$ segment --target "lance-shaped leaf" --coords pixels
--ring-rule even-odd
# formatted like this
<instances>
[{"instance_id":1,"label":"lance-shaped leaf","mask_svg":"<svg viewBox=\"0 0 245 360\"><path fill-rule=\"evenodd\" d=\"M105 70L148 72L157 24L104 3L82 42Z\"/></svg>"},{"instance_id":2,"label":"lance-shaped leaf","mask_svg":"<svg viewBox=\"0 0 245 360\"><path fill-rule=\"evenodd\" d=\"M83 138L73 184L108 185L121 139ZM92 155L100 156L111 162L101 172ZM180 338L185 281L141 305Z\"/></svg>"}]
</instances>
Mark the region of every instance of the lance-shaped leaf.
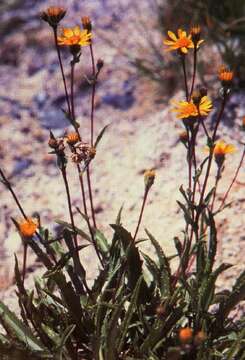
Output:
<instances>
[{"instance_id":1,"label":"lance-shaped leaf","mask_svg":"<svg viewBox=\"0 0 245 360\"><path fill-rule=\"evenodd\" d=\"M145 230L150 240L156 251L159 260L160 270L161 290L162 295L165 296L170 296L171 294L171 272L169 262L162 248L158 242L151 234L148 230Z\"/></svg>"},{"instance_id":2,"label":"lance-shaped leaf","mask_svg":"<svg viewBox=\"0 0 245 360\"><path fill-rule=\"evenodd\" d=\"M104 127L99 134L95 142L94 147L96 148L101 140L105 132L110 125L111 124L108 124L105 126Z\"/></svg>"},{"instance_id":3,"label":"lance-shaped leaf","mask_svg":"<svg viewBox=\"0 0 245 360\"><path fill-rule=\"evenodd\" d=\"M0 322L3 323L4 327L8 328L11 332L13 337L17 338L18 339L23 343L30 349L37 352L41 352L46 350L43 344L32 334L31 330L18 319L14 313L10 311L8 307L3 303L0 300Z\"/></svg>"}]
</instances>

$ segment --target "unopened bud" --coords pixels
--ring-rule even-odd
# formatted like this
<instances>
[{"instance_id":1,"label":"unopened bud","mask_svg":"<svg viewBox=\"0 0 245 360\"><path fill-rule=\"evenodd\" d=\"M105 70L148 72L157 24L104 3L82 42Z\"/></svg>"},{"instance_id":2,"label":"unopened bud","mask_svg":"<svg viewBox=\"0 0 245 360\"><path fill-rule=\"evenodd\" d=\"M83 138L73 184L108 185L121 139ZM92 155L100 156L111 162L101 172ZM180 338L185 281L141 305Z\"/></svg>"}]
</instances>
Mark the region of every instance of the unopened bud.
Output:
<instances>
[{"instance_id":1,"label":"unopened bud","mask_svg":"<svg viewBox=\"0 0 245 360\"><path fill-rule=\"evenodd\" d=\"M104 65L104 61L102 59L98 59L97 64L97 68L98 72L102 69Z\"/></svg>"},{"instance_id":2,"label":"unopened bud","mask_svg":"<svg viewBox=\"0 0 245 360\"><path fill-rule=\"evenodd\" d=\"M144 177L145 186L148 190L153 184L155 179L155 175L156 175L154 170L147 170L146 172L145 170Z\"/></svg>"},{"instance_id":3,"label":"unopened bud","mask_svg":"<svg viewBox=\"0 0 245 360\"><path fill-rule=\"evenodd\" d=\"M66 13L66 11L65 9L61 7L57 7L51 6L46 10L42 12L40 16L42 20L46 21L51 27L56 28L61 20L65 17Z\"/></svg>"},{"instance_id":4,"label":"unopened bud","mask_svg":"<svg viewBox=\"0 0 245 360\"><path fill-rule=\"evenodd\" d=\"M92 30L92 24L91 20L89 16L85 16L81 18L82 24L84 29L88 31L90 33Z\"/></svg>"}]
</instances>

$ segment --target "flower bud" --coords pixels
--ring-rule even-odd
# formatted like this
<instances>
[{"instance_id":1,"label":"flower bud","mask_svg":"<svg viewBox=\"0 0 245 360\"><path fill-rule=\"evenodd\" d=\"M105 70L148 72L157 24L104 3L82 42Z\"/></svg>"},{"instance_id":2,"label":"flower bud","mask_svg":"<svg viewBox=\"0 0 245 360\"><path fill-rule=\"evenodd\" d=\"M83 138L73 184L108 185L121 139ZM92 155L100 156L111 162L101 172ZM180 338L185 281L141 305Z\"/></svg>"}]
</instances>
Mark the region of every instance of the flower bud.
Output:
<instances>
[{"instance_id":1,"label":"flower bud","mask_svg":"<svg viewBox=\"0 0 245 360\"><path fill-rule=\"evenodd\" d=\"M28 238L32 237L35 233L37 229L37 225L35 221L34 223L34 220L30 218L28 218L22 221L23 222L18 223L19 231L22 236L26 238Z\"/></svg>"},{"instance_id":2,"label":"flower bud","mask_svg":"<svg viewBox=\"0 0 245 360\"><path fill-rule=\"evenodd\" d=\"M144 176L144 180L146 189L151 189L149 188L153 185L155 178L155 171L153 170L147 170L146 172L145 170Z\"/></svg>"},{"instance_id":3,"label":"flower bud","mask_svg":"<svg viewBox=\"0 0 245 360\"><path fill-rule=\"evenodd\" d=\"M201 27L199 25L195 25L191 28L190 32L192 37L192 41L193 41L195 47L197 45L200 39L201 33Z\"/></svg>"},{"instance_id":4,"label":"flower bud","mask_svg":"<svg viewBox=\"0 0 245 360\"><path fill-rule=\"evenodd\" d=\"M104 61L102 59L98 59L97 64L97 70L98 72L102 69L104 65Z\"/></svg>"},{"instance_id":5,"label":"flower bud","mask_svg":"<svg viewBox=\"0 0 245 360\"><path fill-rule=\"evenodd\" d=\"M92 24L91 20L89 16L85 16L81 18L82 24L84 29L88 31L90 33L92 30Z\"/></svg>"},{"instance_id":6,"label":"flower bud","mask_svg":"<svg viewBox=\"0 0 245 360\"><path fill-rule=\"evenodd\" d=\"M43 11L40 16L42 20L46 21L51 27L56 28L61 20L65 17L66 13L66 11L65 9L61 7L56 7L52 6Z\"/></svg>"}]
</instances>

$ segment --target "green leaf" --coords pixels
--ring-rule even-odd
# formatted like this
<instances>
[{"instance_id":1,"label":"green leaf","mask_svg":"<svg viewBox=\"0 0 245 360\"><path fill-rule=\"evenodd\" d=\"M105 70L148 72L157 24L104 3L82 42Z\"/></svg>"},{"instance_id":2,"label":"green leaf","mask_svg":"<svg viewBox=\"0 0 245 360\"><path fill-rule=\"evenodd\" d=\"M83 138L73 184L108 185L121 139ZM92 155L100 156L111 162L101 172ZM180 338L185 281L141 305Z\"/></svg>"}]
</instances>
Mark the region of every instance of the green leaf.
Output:
<instances>
[{"instance_id":1,"label":"green leaf","mask_svg":"<svg viewBox=\"0 0 245 360\"><path fill-rule=\"evenodd\" d=\"M161 292L162 296L170 296L171 294L171 272L169 262L162 248L156 239L152 236L150 232L146 229L145 231L149 238L156 251L159 260L160 270Z\"/></svg>"},{"instance_id":2,"label":"green leaf","mask_svg":"<svg viewBox=\"0 0 245 360\"><path fill-rule=\"evenodd\" d=\"M46 350L43 344L32 334L31 330L18 319L13 312L11 312L7 306L3 303L0 300L0 322L1 322L9 329L10 329L14 337L18 338L20 341L24 343L27 347L33 351L39 352L44 351Z\"/></svg>"},{"instance_id":3,"label":"green leaf","mask_svg":"<svg viewBox=\"0 0 245 360\"><path fill-rule=\"evenodd\" d=\"M61 356L64 347L67 341L73 332L76 327L76 325L72 324L66 328L62 334L58 344L57 345L56 349L58 350L58 355Z\"/></svg>"},{"instance_id":4,"label":"green leaf","mask_svg":"<svg viewBox=\"0 0 245 360\"><path fill-rule=\"evenodd\" d=\"M87 233L80 229L76 227L75 228L75 229L77 233L78 234L85 239L90 242L92 242L91 238L90 237ZM63 226L68 229L73 231L73 226L69 223L58 219L54 221L56 222L56 223Z\"/></svg>"},{"instance_id":5,"label":"green leaf","mask_svg":"<svg viewBox=\"0 0 245 360\"><path fill-rule=\"evenodd\" d=\"M103 136L105 132L110 125L109 123L108 125L104 126L104 127L99 134L95 142L94 146L96 149Z\"/></svg>"},{"instance_id":6,"label":"green leaf","mask_svg":"<svg viewBox=\"0 0 245 360\"><path fill-rule=\"evenodd\" d=\"M187 223L188 224L192 225L193 227L194 223L190 212L186 207L186 206L179 201L177 199L177 202L180 207L184 213L185 220Z\"/></svg>"},{"instance_id":7,"label":"green leaf","mask_svg":"<svg viewBox=\"0 0 245 360\"><path fill-rule=\"evenodd\" d=\"M95 235L95 239L97 244L100 251L106 255L108 254L110 247L107 239L103 233L100 230L96 229Z\"/></svg>"},{"instance_id":8,"label":"green leaf","mask_svg":"<svg viewBox=\"0 0 245 360\"><path fill-rule=\"evenodd\" d=\"M134 313L137 309L138 299L140 292L141 285L143 280L143 276L141 276L138 280L134 290L132 294L132 296L130 300L130 304L126 313L123 321L122 324L119 329L120 333L119 337L117 341L117 346L118 354L120 354L122 350L124 343L128 330L132 317Z\"/></svg>"}]
</instances>

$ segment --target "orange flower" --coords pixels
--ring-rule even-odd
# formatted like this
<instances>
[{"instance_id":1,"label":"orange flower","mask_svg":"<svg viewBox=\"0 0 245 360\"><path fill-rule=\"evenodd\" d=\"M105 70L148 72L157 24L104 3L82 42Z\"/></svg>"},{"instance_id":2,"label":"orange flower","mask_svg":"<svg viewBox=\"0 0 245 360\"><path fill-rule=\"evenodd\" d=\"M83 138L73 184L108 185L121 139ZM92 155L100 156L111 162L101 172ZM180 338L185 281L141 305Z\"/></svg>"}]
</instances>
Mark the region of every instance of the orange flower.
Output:
<instances>
[{"instance_id":1,"label":"orange flower","mask_svg":"<svg viewBox=\"0 0 245 360\"><path fill-rule=\"evenodd\" d=\"M219 70L219 78L223 84L231 83L233 79L234 75L233 71L231 71L224 65L222 65Z\"/></svg>"},{"instance_id":2,"label":"orange flower","mask_svg":"<svg viewBox=\"0 0 245 360\"><path fill-rule=\"evenodd\" d=\"M90 45L91 41L92 34L87 31L89 30L81 30L79 26L76 26L72 28L63 28L63 30L62 35L58 37L58 43L59 45L70 46L78 45L79 46L85 46Z\"/></svg>"},{"instance_id":3,"label":"orange flower","mask_svg":"<svg viewBox=\"0 0 245 360\"><path fill-rule=\"evenodd\" d=\"M77 143L80 139L78 134L76 132L72 132L68 134L67 134L65 138L66 138L66 140L69 145L73 145Z\"/></svg>"},{"instance_id":4,"label":"orange flower","mask_svg":"<svg viewBox=\"0 0 245 360\"><path fill-rule=\"evenodd\" d=\"M47 9L47 10L42 12L41 15L41 19L42 19L50 24L49 25L53 27L57 27L58 23L63 19L66 13L66 10L64 9L65 8L52 6Z\"/></svg>"},{"instance_id":5,"label":"orange flower","mask_svg":"<svg viewBox=\"0 0 245 360\"><path fill-rule=\"evenodd\" d=\"M193 335L193 330L191 328L187 327L186 328L182 328L179 332L179 340L180 338L181 343L185 344L191 342Z\"/></svg>"},{"instance_id":6,"label":"orange flower","mask_svg":"<svg viewBox=\"0 0 245 360\"><path fill-rule=\"evenodd\" d=\"M35 233L37 229L37 224L32 220L34 219L29 218L22 221L23 222L18 223L19 229L20 232L23 237L32 237Z\"/></svg>"},{"instance_id":7,"label":"orange flower","mask_svg":"<svg viewBox=\"0 0 245 360\"><path fill-rule=\"evenodd\" d=\"M170 51L179 50L182 54L186 54L188 53L188 49L193 48L194 48L194 44L192 40L192 36L191 34L187 35L186 31L181 30L183 29L178 29L177 33L177 37L172 31L168 31L168 35L170 39L171 40L167 39L162 42L169 47L166 51ZM204 41L200 39L197 43L197 47L198 49L199 45Z\"/></svg>"},{"instance_id":8,"label":"orange flower","mask_svg":"<svg viewBox=\"0 0 245 360\"><path fill-rule=\"evenodd\" d=\"M176 107L172 109L172 111L177 113L177 118L181 119L198 116L198 109L196 105L191 101L173 101L174 106ZM208 114L212 109L212 103L210 99L206 96L203 96L200 101L199 107L200 115L203 116L207 116Z\"/></svg>"},{"instance_id":9,"label":"orange flower","mask_svg":"<svg viewBox=\"0 0 245 360\"><path fill-rule=\"evenodd\" d=\"M216 142L214 148L213 153L215 157L220 157L220 156L224 157L227 154L233 153L237 150L236 149L234 145L225 143L225 141L221 140L220 140Z\"/></svg>"}]
</instances>

